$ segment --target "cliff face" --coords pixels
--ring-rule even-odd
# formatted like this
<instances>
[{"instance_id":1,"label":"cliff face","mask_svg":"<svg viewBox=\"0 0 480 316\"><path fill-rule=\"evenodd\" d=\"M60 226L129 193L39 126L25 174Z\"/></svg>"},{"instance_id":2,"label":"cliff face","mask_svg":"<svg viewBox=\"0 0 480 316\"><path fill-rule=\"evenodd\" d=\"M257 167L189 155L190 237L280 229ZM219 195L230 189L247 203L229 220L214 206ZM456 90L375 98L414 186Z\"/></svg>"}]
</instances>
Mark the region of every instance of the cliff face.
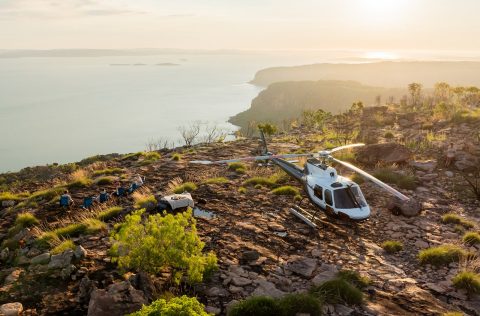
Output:
<instances>
[{"instance_id":1,"label":"cliff face","mask_svg":"<svg viewBox=\"0 0 480 316\"><path fill-rule=\"evenodd\" d=\"M381 96L382 101L392 96L397 99L406 94L406 90L395 88L391 89L387 88L367 86L353 81L292 81L274 83L264 90L252 101L251 108L233 117L229 120L231 123L241 127L246 127L250 121L268 121L279 123L285 120L293 119L299 117L304 109L322 109L336 114L351 107L352 102L361 101L366 105L373 104L377 96Z\"/></svg>"},{"instance_id":2,"label":"cliff face","mask_svg":"<svg viewBox=\"0 0 480 316\"><path fill-rule=\"evenodd\" d=\"M257 72L251 83L258 85L265 86L275 82L288 81L317 80L354 80L370 85L377 85L387 87L402 87L412 82L421 82L427 87L432 87L436 82L443 81L448 82L453 85L480 85L480 78L478 74L480 70L480 62L379 62L377 63L351 64L318 64L288 67L276 67L264 69Z\"/></svg>"}]
</instances>

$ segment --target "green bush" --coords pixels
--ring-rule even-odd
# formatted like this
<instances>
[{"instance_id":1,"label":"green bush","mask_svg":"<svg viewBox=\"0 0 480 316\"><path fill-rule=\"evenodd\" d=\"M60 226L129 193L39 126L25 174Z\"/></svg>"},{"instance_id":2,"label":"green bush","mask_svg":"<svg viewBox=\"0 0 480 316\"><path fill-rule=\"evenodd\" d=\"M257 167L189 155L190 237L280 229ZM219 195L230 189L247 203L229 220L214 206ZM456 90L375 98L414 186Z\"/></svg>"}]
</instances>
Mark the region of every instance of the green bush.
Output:
<instances>
[{"instance_id":1,"label":"green bush","mask_svg":"<svg viewBox=\"0 0 480 316\"><path fill-rule=\"evenodd\" d=\"M325 282L317 286L312 287L310 291L311 294L320 299L324 299L329 304L341 303L352 304L350 305L361 304L363 301L363 294L360 290L350 283L344 279L340 278L336 278Z\"/></svg>"},{"instance_id":2,"label":"green bush","mask_svg":"<svg viewBox=\"0 0 480 316\"><path fill-rule=\"evenodd\" d=\"M456 214L452 213L449 213L442 216L442 223L449 224L456 224L461 225L466 228L472 228L474 227L474 223L471 221L465 219Z\"/></svg>"},{"instance_id":3,"label":"green bush","mask_svg":"<svg viewBox=\"0 0 480 316\"><path fill-rule=\"evenodd\" d=\"M342 270L337 273L337 277L346 281L361 289L365 288L371 284L371 280L368 277L360 275L357 271L347 270Z\"/></svg>"},{"instance_id":4,"label":"green bush","mask_svg":"<svg viewBox=\"0 0 480 316\"><path fill-rule=\"evenodd\" d=\"M453 285L457 288L466 290L468 294L480 293L480 274L474 272L464 271L459 273L452 279L452 281Z\"/></svg>"},{"instance_id":5,"label":"green bush","mask_svg":"<svg viewBox=\"0 0 480 316\"><path fill-rule=\"evenodd\" d=\"M195 183L191 182L187 182L178 186L173 190L175 194L180 194L186 192L192 192L198 189Z\"/></svg>"},{"instance_id":6,"label":"green bush","mask_svg":"<svg viewBox=\"0 0 480 316\"><path fill-rule=\"evenodd\" d=\"M95 183L98 185L106 185L111 184L115 182L116 178L112 176L104 176L95 180Z\"/></svg>"},{"instance_id":7,"label":"green bush","mask_svg":"<svg viewBox=\"0 0 480 316\"><path fill-rule=\"evenodd\" d=\"M119 206L114 206L100 212L97 216L97 220L98 219L102 221L106 221L116 217L123 211L123 208Z\"/></svg>"},{"instance_id":8,"label":"green bush","mask_svg":"<svg viewBox=\"0 0 480 316\"><path fill-rule=\"evenodd\" d=\"M23 228L39 224L39 220L32 214L28 212L26 212L24 213L18 214L16 219L15 221L15 225L21 226Z\"/></svg>"},{"instance_id":9,"label":"green bush","mask_svg":"<svg viewBox=\"0 0 480 316\"><path fill-rule=\"evenodd\" d=\"M385 168L377 170L373 173L374 177L375 177L384 182L391 184L395 184L402 189L413 190L417 187L416 178L412 175L407 175L398 173L393 170L389 168Z\"/></svg>"},{"instance_id":10,"label":"green bush","mask_svg":"<svg viewBox=\"0 0 480 316\"><path fill-rule=\"evenodd\" d=\"M232 306L228 312L227 316L277 316L282 315L282 311L280 307L277 303L273 298L269 297L255 296L257 297L251 297L245 300L239 302Z\"/></svg>"},{"instance_id":11,"label":"green bush","mask_svg":"<svg viewBox=\"0 0 480 316\"><path fill-rule=\"evenodd\" d=\"M387 253L394 253L402 250L403 249L403 245L401 242L392 240L388 240L388 241L383 242L381 246Z\"/></svg>"},{"instance_id":12,"label":"green bush","mask_svg":"<svg viewBox=\"0 0 480 316\"><path fill-rule=\"evenodd\" d=\"M217 177L215 178L211 178L204 181L203 183L208 184L225 184L230 182L227 178L223 177Z\"/></svg>"},{"instance_id":13,"label":"green bush","mask_svg":"<svg viewBox=\"0 0 480 316\"><path fill-rule=\"evenodd\" d=\"M272 190L271 193L275 194L276 195L288 195L295 196L300 195L300 193L298 189L294 187L290 186L282 186Z\"/></svg>"},{"instance_id":14,"label":"green bush","mask_svg":"<svg viewBox=\"0 0 480 316\"><path fill-rule=\"evenodd\" d=\"M159 299L153 302L147 306L144 305L139 311L129 314L128 316L176 316L180 315L189 316L207 316L211 315L204 311L204 307L197 299L193 297L184 296L179 297L175 297L169 300Z\"/></svg>"},{"instance_id":15,"label":"green bush","mask_svg":"<svg viewBox=\"0 0 480 316\"><path fill-rule=\"evenodd\" d=\"M465 244L470 245L475 245L480 243L480 234L476 232L468 232L466 233L465 233L462 239Z\"/></svg>"},{"instance_id":16,"label":"green bush","mask_svg":"<svg viewBox=\"0 0 480 316\"><path fill-rule=\"evenodd\" d=\"M171 158L173 161L180 161L182 159L182 155L179 153L174 153Z\"/></svg>"},{"instance_id":17,"label":"green bush","mask_svg":"<svg viewBox=\"0 0 480 316\"><path fill-rule=\"evenodd\" d=\"M52 255L59 254L69 249L74 250L75 250L76 247L72 240L66 239L68 240L65 240L57 246L53 248L50 252Z\"/></svg>"},{"instance_id":18,"label":"green bush","mask_svg":"<svg viewBox=\"0 0 480 316\"><path fill-rule=\"evenodd\" d=\"M277 184L268 178L262 177L253 177L243 182L243 186L253 186L260 185L270 187L275 187L276 185Z\"/></svg>"},{"instance_id":19,"label":"green bush","mask_svg":"<svg viewBox=\"0 0 480 316\"><path fill-rule=\"evenodd\" d=\"M217 268L216 257L213 253L203 254L204 243L200 240L196 230L196 222L192 215L191 208L187 212L174 215L170 214L163 215L159 214L151 215L142 222L142 216L144 210L137 211L125 217L125 222L117 226L112 236L114 242L110 252L114 254L113 261L118 263L119 269L136 269L155 274L169 266L174 272L174 281L179 283L183 275L186 275L190 283L201 282L204 276Z\"/></svg>"},{"instance_id":20,"label":"green bush","mask_svg":"<svg viewBox=\"0 0 480 316\"><path fill-rule=\"evenodd\" d=\"M285 296L278 301L278 305L282 312L280 315L285 316L295 316L300 313L308 314L312 316L322 315L322 305L320 301L316 298L310 295L303 293L305 294L290 294Z\"/></svg>"},{"instance_id":21,"label":"green bush","mask_svg":"<svg viewBox=\"0 0 480 316\"><path fill-rule=\"evenodd\" d=\"M467 252L459 246L449 244L433 247L426 249L420 251L418 255L421 264L443 265L450 264L448 263L459 261L460 258L466 256Z\"/></svg>"},{"instance_id":22,"label":"green bush","mask_svg":"<svg viewBox=\"0 0 480 316\"><path fill-rule=\"evenodd\" d=\"M110 175L115 175L120 174L124 172L124 170L120 168L106 168L108 169L97 170L93 172L93 176Z\"/></svg>"},{"instance_id":23,"label":"green bush","mask_svg":"<svg viewBox=\"0 0 480 316\"><path fill-rule=\"evenodd\" d=\"M245 173L247 168L245 164L240 162L233 162L228 164L228 169L237 172L235 173L243 174Z\"/></svg>"}]
</instances>

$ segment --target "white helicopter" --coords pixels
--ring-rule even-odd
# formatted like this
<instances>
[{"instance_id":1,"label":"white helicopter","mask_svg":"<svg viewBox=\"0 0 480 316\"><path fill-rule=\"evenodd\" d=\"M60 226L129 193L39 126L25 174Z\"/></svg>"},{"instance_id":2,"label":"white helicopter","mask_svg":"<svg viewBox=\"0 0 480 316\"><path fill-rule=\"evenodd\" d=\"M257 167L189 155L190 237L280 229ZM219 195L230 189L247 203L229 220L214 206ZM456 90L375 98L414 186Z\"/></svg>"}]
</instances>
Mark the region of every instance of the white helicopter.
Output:
<instances>
[{"instance_id":1,"label":"white helicopter","mask_svg":"<svg viewBox=\"0 0 480 316\"><path fill-rule=\"evenodd\" d=\"M373 176L349 163L342 161L331 156L332 153L351 148L364 146L364 144L353 144L337 147L330 150L323 150L315 153L295 154L282 154L276 155L268 152L267 145L262 131L261 136L265 150L265 154L260 156L247 157L235 159L213 161L205 160L190 161L192 163L209 165L210 164L226 164L234 162L247 161L256 161L269 160L303 184L308 197L312 204L324 211L329 216L356 221L362 221L368 219L371 213L370 208L365 199L358 184L345 177L338 175L336 169L328 165L329 162L333 161L347 168L356 172L365 178L371 181L395 196L397 199L397 207L401 207L402 204L408 204L411 199ZM306 162L303 169L285 159L297 158L299 157L309 157ZM292 213L299 217L312 227L315 226L306 216L292 209ZM307 214L313 217L313 214Z\"/></svg>"}]
</instances>

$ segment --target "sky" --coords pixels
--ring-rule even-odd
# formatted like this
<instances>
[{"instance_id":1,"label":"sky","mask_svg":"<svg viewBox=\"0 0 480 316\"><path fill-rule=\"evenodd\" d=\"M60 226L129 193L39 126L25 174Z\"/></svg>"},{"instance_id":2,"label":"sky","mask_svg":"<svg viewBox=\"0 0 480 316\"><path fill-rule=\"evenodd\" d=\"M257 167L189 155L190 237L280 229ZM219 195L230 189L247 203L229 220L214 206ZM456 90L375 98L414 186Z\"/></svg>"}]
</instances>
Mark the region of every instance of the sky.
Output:
<instances>
[{"instance_id":1,"label":"sky","mask_svg":"<svg viewBox=\"0 0 480 316\"><path fill-rule=\"evenodd\" d=\"M480 20L476 16L480 9L480 1L476 0L247 0L65 0L0 0L0 49L108 48L113 49L138 48L225 49L261 50L333 50L338 49L384 51L407 50L480 52Z\"/></svg>"}]
</instances>

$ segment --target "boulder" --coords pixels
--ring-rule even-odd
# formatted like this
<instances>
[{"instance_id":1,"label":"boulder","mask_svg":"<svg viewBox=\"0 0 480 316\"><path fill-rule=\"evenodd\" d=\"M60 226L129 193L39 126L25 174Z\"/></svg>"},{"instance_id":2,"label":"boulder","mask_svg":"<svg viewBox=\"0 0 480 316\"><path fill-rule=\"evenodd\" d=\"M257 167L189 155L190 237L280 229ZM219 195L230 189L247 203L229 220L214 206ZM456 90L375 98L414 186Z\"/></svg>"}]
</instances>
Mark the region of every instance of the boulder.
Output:
<instances>
[{"instance_id":1,"label":"boulder","mask_svg":"<svg viewBox=\"0 0 480 316\"><path fill-rule=\"evenodd\" d=\"M147 273L143 272L139 272L139 273L133 275L129 277L129 282L137 289L142 291L147 300L151 301L155 299L159 294L152 279Z\"/></svg>"},{"instance_id":2,"label":"boulder","mask_svg":"<svg viewBox=\"0 0 480 316\"><path fill-rule=\"evenodd\" d=\"M404 146L400 144L394 143L383 143L381 144L377 144L367 145L363 147L359 147L357 151L356 158L360 163L374 165L380 162L387 163L401 163L405 162L409 160L412 154L409 149Z\"/></svg>"},{"instance_id":3,"label":"boulder","mask_svg":"<svg viewBox=\"0 0 480 316\"><path fill-rule=\"evenodd\" d=\"M77 260L80 260L86 257L87 256L87 252L81 245L77 245L74 251L74 255Z\"/></svg>"},{"instance_id":4,"label":"boulder","mask_svg":"<svg viewBox=\"0 0 480 316\"><path fill-rule=\"evenodd\" d=\"M50 253L46 252L47 253L44 253L34 257L30 260L30 264L34 265L45 264L49 263L50 261Z\"/></svg>"},{"instance_id":5,"label":"boulder","mask_svg":"<svg viewBox=\"0 0 480 316\"><path fill-rule=\"evenodd\" d=\"M22 314L23 310L23 306L22 304L18 302L13 302L15 303L10 303L4 304L0 306L0 315L11 316L17 316Z\"/></svg>"},{"instance_id":6,"label":"boulder","mask_svg":"<svg viewBox=\"0 0 480 316\"><path fill-rule=\"evenodd\" d=\"M435 160L429 160L425 161L414 161L409 164L416 169L417 169L428 172L432 172L437 166L437 161Z\"/></svg>"},{"instance_id":7,"label":"boulder","mask_svg":"<svg viewBox=\"0 0 480 316\"><path fill-rule=\"evenodd\" d=\"M74 253L71 249L69 249L59 254L51 256L51 259L48 265L49 270L50 269L63 269L69 267L71 263Z\"/></svg>"},{"instance_id":8,"label":"boulder","mask_svg":"<svg viewBox=\"0 0 480 316\"><path fill-rule=\"evenodd\" d=\"M248 262L257 260L260 256L259 252L255 250L246 250L248 251L244 251L241 256L241 260L244 262Z\"/></svg>"},{"instance_id":9,"label":"boulder","mask_svg":"<svg viewBox=\"0 0 480 316\"><path fill-rule=\"evenodd\" d=\"M143 304L147 304L148 302L144 296L142 291L136 289L127 281L112 284L106 289L96 289L92 291L88 309L88 316L100 316L123 315L131 313L140 309Z\"/></svg>"},{"instance_id":10,"label":"boulder","mask_svg":"<svg viewBox=\"0 0 480 316\"><path fill-rule=\"evenodd\" d=\"M24 271L23 269L15 269L5 278L4 283L4 284L9 285L7 284L12 284L18 280L20 276Z\"/></svg>"},{"instance_id":11,"label":"boulder","mask_svg":"<svg viewBox=\"0 0 480 316\"><path fill-rule=\"evenodd\" d=\"M286 294L286 293L276 288L275 284L266 280L260 279L255 282L258 284L257 288L253 291L252 296L269 296L271 297L278 298Z\"/></svg>"},{"instance_id":12,"label":"boulder","mask_svg":"<svg viewBox=\"0 0 480 316\"><path fill-rule=\"evenodd\" d=\"M307 278L310 278L312 275L317 266L317 260L311 258L299 256L293 256L287 261L286 265L286 269L287 269L292 272Z\"/></svg>"},{"instance_id":13,"label":"boulder","mask_svg":"<svg viewBox=\"0 0 480 316\"><path fill-rule=\"evenodd\" d=\"M411 217L416 216L422 211L423 207L421 203L416 200L412 198L411 198L407 201L403 201L397 198L394 198L389 201L387 208L397 215L403 215L407 217Z\"/></svg>"}]
</instances>

